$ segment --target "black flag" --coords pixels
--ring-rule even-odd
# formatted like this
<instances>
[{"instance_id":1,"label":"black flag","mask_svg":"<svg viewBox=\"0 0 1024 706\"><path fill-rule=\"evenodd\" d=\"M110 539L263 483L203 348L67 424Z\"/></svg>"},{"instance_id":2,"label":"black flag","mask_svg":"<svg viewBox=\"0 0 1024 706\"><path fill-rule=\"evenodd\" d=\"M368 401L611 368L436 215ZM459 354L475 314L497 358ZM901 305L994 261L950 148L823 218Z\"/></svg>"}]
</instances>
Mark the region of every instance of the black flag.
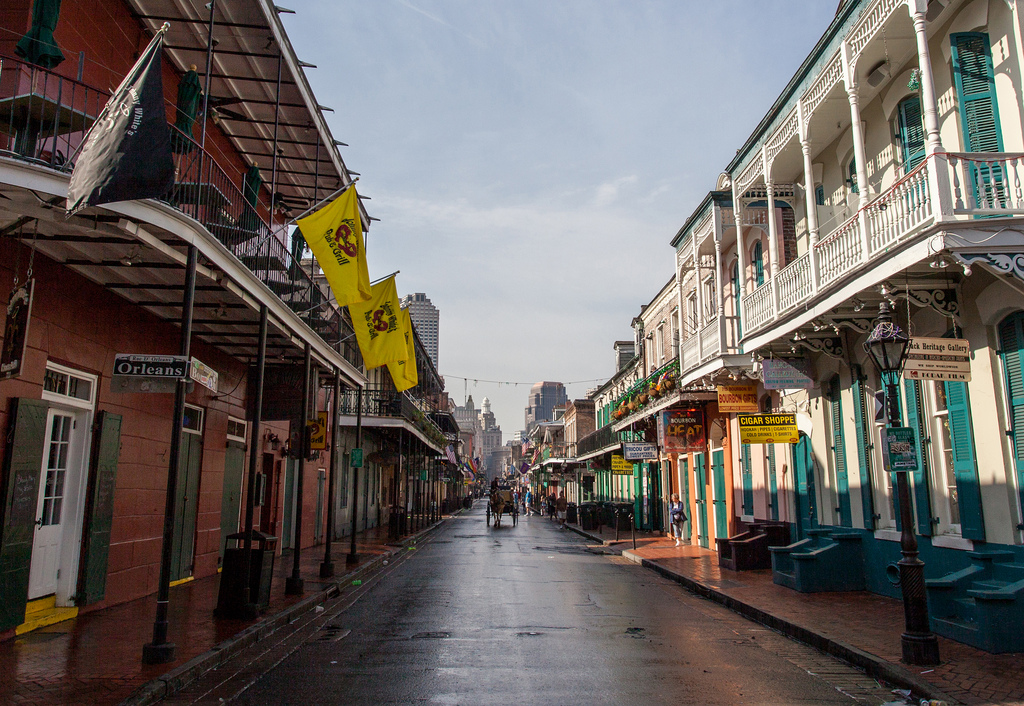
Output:
<instances>
[{"instance_id":1,"label":"black flag","mask_svg":"<svg viewBox=\"0 0 1024 706\"><path fill-rule=\"evenodd\" d=\"M174 170L169 133L165 113L161 69L162 44L166 25L157 34L107 103L86 137L71 177L67 201L67 214L72 215L86 206L122 201L158 197L167 193L173 186Z\"/></svg>"}]
</instances>

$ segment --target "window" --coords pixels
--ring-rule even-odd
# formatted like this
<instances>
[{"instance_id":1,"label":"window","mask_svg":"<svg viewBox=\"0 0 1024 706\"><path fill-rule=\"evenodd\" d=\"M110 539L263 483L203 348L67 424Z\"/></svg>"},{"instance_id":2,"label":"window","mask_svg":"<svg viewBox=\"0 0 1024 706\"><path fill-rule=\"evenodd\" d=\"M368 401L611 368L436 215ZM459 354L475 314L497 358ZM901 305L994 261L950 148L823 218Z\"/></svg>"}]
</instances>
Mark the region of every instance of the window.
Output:
<instances>
[{"instance_id":1,"label":"window","mask_svg":"<svg viewBox=\"0 0 1024 706\"><path fill-rule=\"evenodd\" d=\"M699 328L699 313L698 311L695 292L691 292L688 296L687 301L688 323L688 329L691 334L695 333Z\"/></svg>"},{"instance_id":2,"label":"window","mask_svg":"<svg viewBox=\"0 0 1024 706\"><path fill-rule=\"evenodd\" d=\"M714 276L710 276L703 281L703 299L705 307L705 319L710 320L716 318L718 310L715 281Z\"/></svg>"},{"instance_id":3,"label":"window","mask_svg":"<svg viewBox=\"0 0 1024 706\"><path fill-rule=\"evenodd\" d=\"M925 134L920 99L915 95L907 98L900 102L897 107L896 126L896 135L900 145L904 174L908 173L924 160L926 152L925 147Z\"/></svg>"},{"instance_id":4,"label":"window","mask_svg":"<svg viewBox=\"0 0 1024 706\"><path fill-rule=\"evenodd\" d=\"M851 159L848 168L848 174L847 183L850 193L856 194L859 193L859 189L857 179L856 159Z\"/></svg>"},{"instance_id":5,"label":"window","mask_svg":"<svg viewBox=\"0 0 1024 706\"><path fill-rule=\"evenodd\" d=\"M932 438L934 453L933 459L939 472L936 480L944 487L948 506L950 533L960 534L960 523L959 502L956 481L952 439L949 421L948 404L945 386L939 383L931 383L932 391Z\"/></svg>"},{"instance_id":6,"label":"window","mask_svg":"<svg viewBox=\"0 0 1024 706\"><path fill-rule=\"evenodd\" d=\"M756 286L761 288L765 281L765 275L763 257L763 249L761 241L759 239L753 247L752 256Z\"/></svg>"},{"instance_id":7,"label":"window","mask_svg":"<svg viewBox=\"0 0 1024 706\"><path fill-rule=\"evenodd\" d=\"M819 206L825 206L825 195L824 186L820 184L815 187L815 203Z\"/></svg>"},{"instance_id":8,"label":"window","mask_svg":"<svg viewBox=\"0 0 1024 706\"><path fill-rule=\"evenodd\" d=\"M96 377L47 361L43 384L43 399L59 402L72 406L91 409L94 400Z\"/></svg>"},{"instance_id":9,"label":"window","mask_svg":"<svg viewBox=\"0 0 1024 706\"><path fill-rule=\"evenodd\" d=\"M954 79L965 152L1002 152L1003 148L994 81L990 41L988 35L983 33L959 33L951 35L951 43ZM995 207L1004 208L1006 204L1006 176L1001 165L974 162L971 166L974 202L980 207Z\"/></svg>"},{"instance_id":10,"label":"window","mask_svg":"<svg viewBox=\"0 0 1024 706\"><path fill-rule=\"evenodd\" d=\"M657 363L659 366L665 361L664 336L664 326L662 323L656 330Z\"/></svg>"}]
</instances>

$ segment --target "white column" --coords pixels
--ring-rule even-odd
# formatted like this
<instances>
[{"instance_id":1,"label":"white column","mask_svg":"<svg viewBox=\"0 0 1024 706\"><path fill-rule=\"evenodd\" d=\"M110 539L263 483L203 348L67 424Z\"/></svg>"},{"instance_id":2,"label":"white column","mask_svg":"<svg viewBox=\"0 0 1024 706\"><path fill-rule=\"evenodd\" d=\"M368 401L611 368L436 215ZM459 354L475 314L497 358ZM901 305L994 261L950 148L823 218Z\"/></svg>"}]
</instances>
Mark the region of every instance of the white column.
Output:
<instances>
[{"instance_id":1,"label":"white column","mask_svg":"<svg viewBox=\"0 0 1024 706\"><path fill-rule=\"evenodd\" d=\"M693 261L693 268L695 283L696 305L696 328L698 359L703 360L704 353L703 346L700 335L704 318L703 303L703 296L701 284L701 274L699 262L699 254L697 244L698 232L695 230L690 233L691 243L691 249Z\"/></svg>"},{"instance_id":2,"label":"white column","mask_svg":"<svg viewBox=\"0 0 1024 706\"><path fill-rule=\"evenodd\" d=\"M765 180L768 209L768 219L769 237L768 250L770 275L773 279L780 269L778 234L779 230L776 218L775 205L773 189L773 180L771 174L771 165L768 160L766 148L762 148L763 152L763 162L765 169Z\"/></svg>"},{"instance_id":3,"label":"white column","mask_svg":"<svg viewBox=\"0 0 1024 706\"><path fill-rule=\"evenodd\" d=\"M805 211L808 229L808 248L811 272L811 279L813 290L817 292L818 272L818 267L816 247L819 236L816 208L816 195L809 137L809 127L804 116L803 102L801 99L798 103L798 128L803 159L805 194Z\"/></svg>"},{"instance_id":4,"label":"white column","mask_svg":"<svg viewBox=\"0 0 1024 706\"><path fill-rule=\"evenodd\" d=\"M738 261L739 299L736 308L736 314L740 322L743 323L743 300L746 294L746 261L745 244L743 239L742 220L743 214L740 200L741 192L738 192L734 176L732 185L733 211L735 226L736 249Z\"/></svg>"},{"instance_id":5,"label":"white column","mask_svg":"<svg viewBox=\"0 0 1024 706\"><path fill-rule=\"evenodd\" d=\"M717 293L717 312L719 335L720 349L724 356L727 342L726 335L724 304L724 294L722 258L721 234L716 227L715 240L715 285Z\"/></svg>"},{"instance_id":6,"label":"white column","mask_svg":"<svg viewBox=\"0 0 1024 706\"><path fill-rule=\"evenodd\" d=\"M677 315L678 319L676 329L676 333L678 340L677 356L681 373L686 370L685 362L682 357L682 349L683 327L685 324L685 320L682 295L682 280L681 271L679 265L679 251L676 252L676 265L675 269L676 273L677 305Z\"/></svg>"},{"instance_id":7,"label":"white column","mask_svg":"<svg viewBox=\"0 0 1024 706\"><path fill-rule=\"evenodd\" d=\"M851 128L853 139L859 195L858 204L858 222L862 248L861 261L866 261L870 254L870 245L867 218L862 206L869 200L870 188L867 178L866 167L866 159L863 130L859 108L858 88L855 75L855 68L851 62L849 42L844 41L841 48L841 53L843 64L844 81L850 106L852 124Z\"/></svg>"},{"instance_id":8,"label":"white column","mask_svg":"<svg viewBox=\"0 0 1024 706\"><path fill-rule=\"evenodd\" d=\"M934 195L933 210L936 220L942 220L944 215L952 215L952 201L949 183L948 162L941 143L938 120L938 110L928 44L926 18L927 0L912 0L907 4L914 24L916 38L921 89L921 100L926 136L926 146L927 158L931 163L928 177L929 187Z\"/></svg>"}]
</instances>

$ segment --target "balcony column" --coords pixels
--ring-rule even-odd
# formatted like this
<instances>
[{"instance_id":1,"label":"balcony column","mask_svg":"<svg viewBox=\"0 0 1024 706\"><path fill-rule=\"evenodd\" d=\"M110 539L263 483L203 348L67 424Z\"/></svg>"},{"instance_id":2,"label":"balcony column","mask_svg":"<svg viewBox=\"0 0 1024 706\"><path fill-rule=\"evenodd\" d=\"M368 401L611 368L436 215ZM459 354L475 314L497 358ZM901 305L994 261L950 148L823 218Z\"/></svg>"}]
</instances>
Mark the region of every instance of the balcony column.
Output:
<instances>
[{"instance_id":1,"label":"balcony column","mask_svg":"<svg viewBox=\"0 0 1024 706\"><path fill-rule=\"evenodd\" d=\"M696 329L695 334L697 338L698 361L703 361L704 357L703 343L700 336L703 320L703 296L701 284L701 276L697 243L698 234L695 230L691 232L691 247L693 262L693 270L695 278L696 308Z\"/></svg>"},{"instance_id":2,"label":"balcony column","mask_svg":"<svg viewBox=\"0 0 1024 706\"><path fill-rule=\"evenodd\" d=\"M921 100L926 138L926 152L930 161L928 178L930 191L937 197L933 202L933 210L936 220L942 220L943 216L952 215L951 191L949 187L949 173L939 131L937 103L927 35L927 23L925 15L927 8L927 0L912 0L907 4L914 24L920 73Z\"/></svg>"},{"instance_id":3,"label":"balcony column","mask_svg":"<svg viewBox=\"0 0 1024 706\"><path fill-rule=\"evenodd\" d=\"M766 147L762 146L762 158L765 169L765 183L768 213L769 241L768 245L769 267L768 279L771 290L772 312L777 315L779 310L779 293L777 289L777 283L776 276L779 271L778 225L776 217L774 194L774 185L771 173L771 164L768 159Z\"/></svg>"},{"instance_id":4,"label":"balcony column","mask_svg":"<svg viewBox=\"0 0 1024 706\"><path fill-rule=\"evenodd\" d=\"M868 182L866 168L866 154L864 142L863 126L860 114L858 88L855 73L855 67L852 63L849 44L844 40L841 50L844 80L850 106L852 124L851 128L853 140L859 196L858 201L858 225L861 241L862 252L860 261L867 261L870 255L870 242L867 219L867 215L862 206L870 200L870 186Z\"/></svg>"},{"instance_id":5,"label":"balcony column","mask_svg":"<svg viewBox=\"0 0 1024 706\"><path fill-rule=\"evenodd\" d=\"M716 224L716 232L714 236L715 240L714 244L715 250L715 285L717 293L717 307L718 331L721 355L725 353L726 348L724 302L724 293L722 263L722 256L721 237Z\"/></svg>"},{"instance_id":6,"label":"balcony column","mask_svg":"<svg viewBox=\"0 0 1024 706\"><path fill-rule=\"evenodd\" d=\"M677 251L675 268L676 278L677 302L677 315L678 319L676 331L676 335L679 339L677 349L677 357L681 372L685 368L682 351L681 339L683 338L683 328L685 324L685 312L683 304L682 291L682 275L679 263L680 251Z\"/></svg>"},{"instance_id":7,"label":"balcony column","mask_svg":"<svg viewBox=\"0 0 1024 706\"><path fill-rule=\"evenodd\" d=\"M740 201L741 192L737 192L737 186L734 179L732 186L733 206L736 246L738 262L739 299L736 303L736 316L742 327L744 321L743 308L743 301L746 295L746 253L742 227L743 211Z\"/></svg>"},{"instance_id":8,"label":"balcony column","mask_svg":"<svg viewBox=\"0 0 1024 706\"><path fill-rule=\"evenodd\" d=\"M804 172L805 200L805 209L808 231L808 249L811 273L811 282L814 292L817 292L818 284L818 276L817 247L819 232L816 209L815 187L809 137L809 126L804 115L803 100L798 102L798 125Z\"/></svg>"}]
</instances>

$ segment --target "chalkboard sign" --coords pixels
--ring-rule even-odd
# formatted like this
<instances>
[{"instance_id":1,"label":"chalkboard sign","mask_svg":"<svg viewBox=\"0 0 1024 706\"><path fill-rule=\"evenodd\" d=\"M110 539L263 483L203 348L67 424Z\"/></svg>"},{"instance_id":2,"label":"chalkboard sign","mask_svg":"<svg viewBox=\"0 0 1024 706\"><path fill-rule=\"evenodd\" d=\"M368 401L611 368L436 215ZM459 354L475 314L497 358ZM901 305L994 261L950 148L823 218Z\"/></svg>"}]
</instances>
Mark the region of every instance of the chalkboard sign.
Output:
<instances>
[{"instance_id":1,"label":"chalkboard sign","mask_svg":"<svg viewBox=\"0 0 1024 706\"><path fill-rule=\"evenodd\" d=\"M38 486L41 473L48 407L46 403L36 400L12 398L3 467L2 503L0 507L3 517L0 526L0 631L13 628L24 622L38 493Z\"/></svg>"}]
</instances>

